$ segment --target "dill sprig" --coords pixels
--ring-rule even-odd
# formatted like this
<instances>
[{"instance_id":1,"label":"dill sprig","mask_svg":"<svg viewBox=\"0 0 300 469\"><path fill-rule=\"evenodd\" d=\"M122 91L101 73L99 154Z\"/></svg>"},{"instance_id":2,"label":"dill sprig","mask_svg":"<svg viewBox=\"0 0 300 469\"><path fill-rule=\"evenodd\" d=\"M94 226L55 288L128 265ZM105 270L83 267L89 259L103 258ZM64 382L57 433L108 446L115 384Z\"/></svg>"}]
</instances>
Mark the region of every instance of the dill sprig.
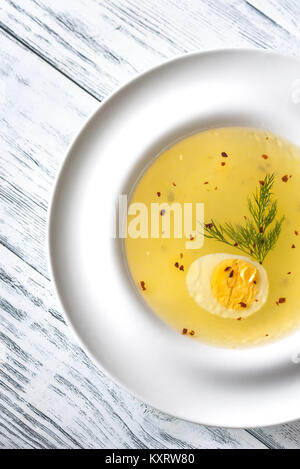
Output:
<instances>
[{"instance_id":1,"label":"dill sprig","mask_svg":"<svg viewBox=\"0 0 300 469\"><path fill-rule=\"evenodd\" d=\"M281 231L281 226L285 217L275 221L272 227L270 226L275 220L277 213L277 201L272 201L272 189L274 182L274 174L264 176L264 180L260 182L256 190L248 200L248 208L252 218L245 217L245 225L228 223L221 224L216 222L212 219L211 222L204 225L204 234L206 238L214 239L236 248L254 258L262 264L268 253L275 247Z\"/></svg>"}]
</instances>

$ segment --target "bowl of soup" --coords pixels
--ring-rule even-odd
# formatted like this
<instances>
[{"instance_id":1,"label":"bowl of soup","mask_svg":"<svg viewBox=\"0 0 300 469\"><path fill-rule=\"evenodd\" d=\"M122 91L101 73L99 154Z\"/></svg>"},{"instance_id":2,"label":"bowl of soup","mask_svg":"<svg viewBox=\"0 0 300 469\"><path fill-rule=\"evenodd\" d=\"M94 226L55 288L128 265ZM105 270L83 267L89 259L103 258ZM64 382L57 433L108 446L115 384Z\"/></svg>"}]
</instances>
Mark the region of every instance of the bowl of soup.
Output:
<instances>
[{"instance_id":1,"label":"bowl of soup","mask_svg":"<svg viewBox=\"0 0 300 469\"><path fill-rule=\"evenodd\" d=\"M121 88L105 101L88 121L71 146L59 172L50 208L48 238L50 269L53 283L66 319L86 353L111 379L146 403L171 415L204 424L237 427L251 427L276 424L299 418L300 297L298 291L300 272L300 171L299 129L300 115L299 59L265 51L245 50L223 50L187 55L161 65L141 75Z\"/></svg>"}]
</instances>

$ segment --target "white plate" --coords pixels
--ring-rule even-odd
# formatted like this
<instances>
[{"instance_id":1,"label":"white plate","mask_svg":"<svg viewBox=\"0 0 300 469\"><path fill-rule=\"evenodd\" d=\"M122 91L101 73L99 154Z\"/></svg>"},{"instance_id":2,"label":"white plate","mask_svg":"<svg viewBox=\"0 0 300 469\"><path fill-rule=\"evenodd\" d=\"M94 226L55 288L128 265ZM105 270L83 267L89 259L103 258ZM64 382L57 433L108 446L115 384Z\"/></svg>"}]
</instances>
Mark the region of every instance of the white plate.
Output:
<instances>
[{"instance_id":1,"label":"white plate","mask_svg":"<svg viewBox=\"0 0 300 469\"><path fill-rule=\"evenodd\" d=\"M174 416L205 424L235 427L246 427L268 425L289 421L300 417L300 367L297 363L300 350L300 331L271 345L239 351L211 347L186 338L170 329L153 314L136 294L128 274L120 240L111 238L118 194L128 192L144 166L167 145L185 135L211 127L233 125L257 127L270 130L300 145L300 63L298 59L261 51L225 50L184 56L149 71L129 83L103 103L81 131L70 149L60 172L54 193L49 221L49 248L51 269L56 289L66 316L87 352L117 382L149 404Z\"/></svg>"}]
</instances>

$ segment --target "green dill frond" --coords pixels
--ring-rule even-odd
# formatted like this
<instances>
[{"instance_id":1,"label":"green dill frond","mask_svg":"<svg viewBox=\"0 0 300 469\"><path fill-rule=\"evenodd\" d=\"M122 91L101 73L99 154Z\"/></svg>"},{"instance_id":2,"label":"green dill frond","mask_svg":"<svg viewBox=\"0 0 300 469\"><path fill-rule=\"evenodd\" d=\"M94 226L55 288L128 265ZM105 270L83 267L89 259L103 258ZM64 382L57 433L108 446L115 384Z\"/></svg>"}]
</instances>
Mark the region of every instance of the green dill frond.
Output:
<instances>
[{"instance_id":1,"label":"green dill frond","mask_svg":"<svg viewBox=\"0 0 300 469\"><path fill-rule=\"evenodd\" d=\"M228 222L222 225L212 219L211 222L204 225L204 236L209 239L214 239L231 246L235 247L244 253L254 258L259 262L262 263L267 255L275 246L279 237L284 217L276 221L272 228L270 226L275 220L277 213L277 201L272 201L272 189L274 182L274 174L264 176L264 180L260 182L254 194L248 200L248 208L252 218L246 218L244 225L234 224Z\"/></svg>"}]
</instances>

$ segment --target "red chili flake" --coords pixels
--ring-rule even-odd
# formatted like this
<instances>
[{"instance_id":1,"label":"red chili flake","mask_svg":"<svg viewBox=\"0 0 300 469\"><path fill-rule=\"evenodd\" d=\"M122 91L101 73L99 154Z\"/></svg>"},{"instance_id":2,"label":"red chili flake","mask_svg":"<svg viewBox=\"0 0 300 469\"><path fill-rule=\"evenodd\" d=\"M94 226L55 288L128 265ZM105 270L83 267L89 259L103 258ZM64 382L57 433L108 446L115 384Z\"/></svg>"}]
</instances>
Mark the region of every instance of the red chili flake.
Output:
<instances>
[{"instance_id":1,"label":"red chili flake","mask_svg":"<svg viewBox=\"0 0 300 469\"><path fill-rule=\"evenodd\" d=\"M280 297L278 301L279 303L280 304L285 303L286 302L286 298L282 297L281 298Z\"/></svg>"},{"instance_id":2,"label":"red chili flake","mask_svg":"<svg viewBox=\"0 0 300 469\"><path fill-rule=\"evenodd\" d=\"M221 164L222 166L226 166L224 165L227 163L223 162Z\"/></svg>"},{"instance_id":3,"label":"red chili flake","mask_svg":"<svg viewBox=\"0 0 300 469\"><path fill-rule=\"evenodd\" d=\"M222 152L221 155L222 157L226 157L227 159L228 156L226 152Z\"/></svg>"},{"instance_id":4,"label":"red chili flake","mask_svg":"<svg viewBox=\"0 0 300 469\"><path fill-rule=\"evenodd\" d=\"M195 239L193 235L189 235L190 240L194 240Z\"/></svg>"},{"instance_id":5,"label":"red chili flake","mask_svg":"<svg viewBox=\"0 0 300 469\"><path fill-rule=\"evenodd\" d=\"M232 267L228 266L224 269L225 272L229 270L229 269Z\"/></svg>"},{"instance_id":6,"label":"red chili flake","mask_svg":"<svg viewBox=\"0 0 300 469\"><path fill-rule=\"evenodd\" d=\"M234 272L232 269L229 275L229 278L232 278L233 276Z\"/></svg>"},{"instance_id":7,"label":"red chili flake","mask_svg":"<svg viewBox=\"0 0 300 469\"><path fill-rule=\"evenodd\" d=\"M185 335L186 335L188 330L185 328L182 329L182 334Z\"/></svg>"},{"instance_id":8,"label":"red chili flake","mask_svg":"<svg viewBox=\"0 0 300 469\"><path fill-rule=\"evenodd\" d=\"M265 334L266 337L270 336L268 335L270 334Z\"/></svg>"},{"instance_id":9,"label":"red chili flake","mask_svg":"<svg viewBox=\"0 0 300 469\"><path fill-rule=\"evenodd\" d=\"M211 229L213 227L213 223L207 223L209 224L205 224L205 226L207 229Z\"/></svg>"},{"instance_id":10,"label":"red chili flake","mask_svg":"<svg viewBox=\"0 0 300 469\"><path fill-rule=\"evenodd\" d=\"M235 247L239 245L238 244L236 241L234 244Z\"/></svg>"},{"instance_id":11,"label":"red chili flake","mask_svg":"<svg viewBox=\"0 0 300 469\"><path fill-rule=\"evenodd\" d=\"M163 208L160 212L160 214L161 216L165 215L165 211Z\"/></svg>"},{"instance_id":12,"label":"red chili flake","mask_svg":"<svg viewBox=\"0 0 300 469\"><path fill-rule=\"evenodd\" d=\"M192 330L188 333L192 336L195 334L194 330Z\"/></svg>"},{"instance_id":13,"label":"red chili flake","mask_svg":"<svg viewBox=\"0 0 300 469\"><path fill-rule=\"evenodd\" d=\"M294 248L296 247L294 243L291 247Z\"/></svg>"},{"instance_id":14,"label":"red chili flake","mask_svg":"<svg viewBox=\"0 0 300 469\"><path fill-rule=\"evenodd\" d=\"M161 192L157 192L157 196L160 197L161 196Z\"/></svg>"},{"instance_id":15,"label":"red chili flake","mask_svg":"<svg viewBox=\"0 0 300 469\"><path fill-rule=\"evenodd\" d=\"M143 291L147 290L146 289L145 282L144 281L140 281L140 284Z\"/></svg>"},{"instance_id":16,"label":"red chili flake","mask_svg":"<svg viewBox=\"0 0 300 469\"><path fill-rule=\"evenodd\" d=\"M241 320L242 318L243 317L238 317L237 320Z\"/></svg>"},{"instance_id":17,"label":"red chili flake","mask_svg":"<svg viewBox=\"0 0 300 469\"><path fill-rule=\"evenodd\" d=\"M256 284L257 283L254 279L253 283Z\"/></svg>"},{"instance_id":18,"label":"red chili flake","mask_svg":"<svg viewBox=\"0 0 300 469\"><path fill-rule=\"evenodd\" d=\"M246 306L247 308L247 304L243 302L238 303L242 306L241 307L245 308Z\"/></svg>"},{"instance_id":19,"label":"red chili flake","mask_svg":"<svg viewBox=\"0 0 300 469\"><path fill-rule=\"evenodd\" d=\"M298 235L299 234L297 230L295 230L294 233L297 237Z\"/></svg>"},{"instance_id":20,"label":"red chili flake","mask_svg":"<svg viewBox=\"0 0 300 469\"><path fill-rule=\"evenodd\" d=\"M180 253L180 258L183 258L183 253Z\"/></svg>"},{"instance_id":21,"label":"red chili flake","mask_svg":"<svg viewBox=\"0 0 300 469\"><path fill-rule=\"evenodd\" d=\"M263 187L265 185L265 181L263 180L259 180L259 182Z\"/></svg>"},{"instance_id":22,"label":"red chili flake","mask_svg":"<svg viewBox=\"0 0 300 469\"><path fill-rule=\"evenodd\" d=\"M184 266L182 264L179 268L179 270L184 271Z\"/></svg>"},{"instance_id":23,"label":"red chili flake","mask_svg":"<svg viewBox=\"0 0 300 469\"><path fill-rule=\"evenodd\" d=\"M264 154L262 154L262 158L267 159L268 159L268 155Z\"/></svg>"},{"instance_id":24,"label":"red chili flake","mask_svg":"<svg viewBox=\"0 0 300 469\"><path fill-rule=\"evenodd\" d=\"M208 184L208 181L206 181L205 180L204 185Z\"/></svg>"},{"instance_id":25,"label":"red chili flake","mask_svg":"<svg viewBox=\"0 0 300 469\"><path fill-rule=\"evenodd\" d=\"M292 273L290 271L286 273L289 275Z\"/></svg>"},{"instance_id":26,"label":"red chili flake","mask_svg":"<svg viewBox=\"0 0 300 469\"><path fill-rule=\"evenodd\" d=\"M176 187L176 183L174 182L172 182L172 184L175 188Z\"/></svg>"},{"instance_id":27,"label":"red chili flake","mask_svg":"<svg viewBox=\"0 0 300 469\"><path fill-rule=\"evenodd\" d=\"M289 178L289 176L287 175L285 175L281 178L283 182L287 182Z\"/></svg>"},{"instance_id":28,"label":"red chili flake","mask_svg":"<svg viewBox=\"0 0 300 469\"><path fill-rule=\"evenodd\" d=\"M174 264L176 268L179 268L179 263L177 262Z\"/></svg>"}]
</instances>

